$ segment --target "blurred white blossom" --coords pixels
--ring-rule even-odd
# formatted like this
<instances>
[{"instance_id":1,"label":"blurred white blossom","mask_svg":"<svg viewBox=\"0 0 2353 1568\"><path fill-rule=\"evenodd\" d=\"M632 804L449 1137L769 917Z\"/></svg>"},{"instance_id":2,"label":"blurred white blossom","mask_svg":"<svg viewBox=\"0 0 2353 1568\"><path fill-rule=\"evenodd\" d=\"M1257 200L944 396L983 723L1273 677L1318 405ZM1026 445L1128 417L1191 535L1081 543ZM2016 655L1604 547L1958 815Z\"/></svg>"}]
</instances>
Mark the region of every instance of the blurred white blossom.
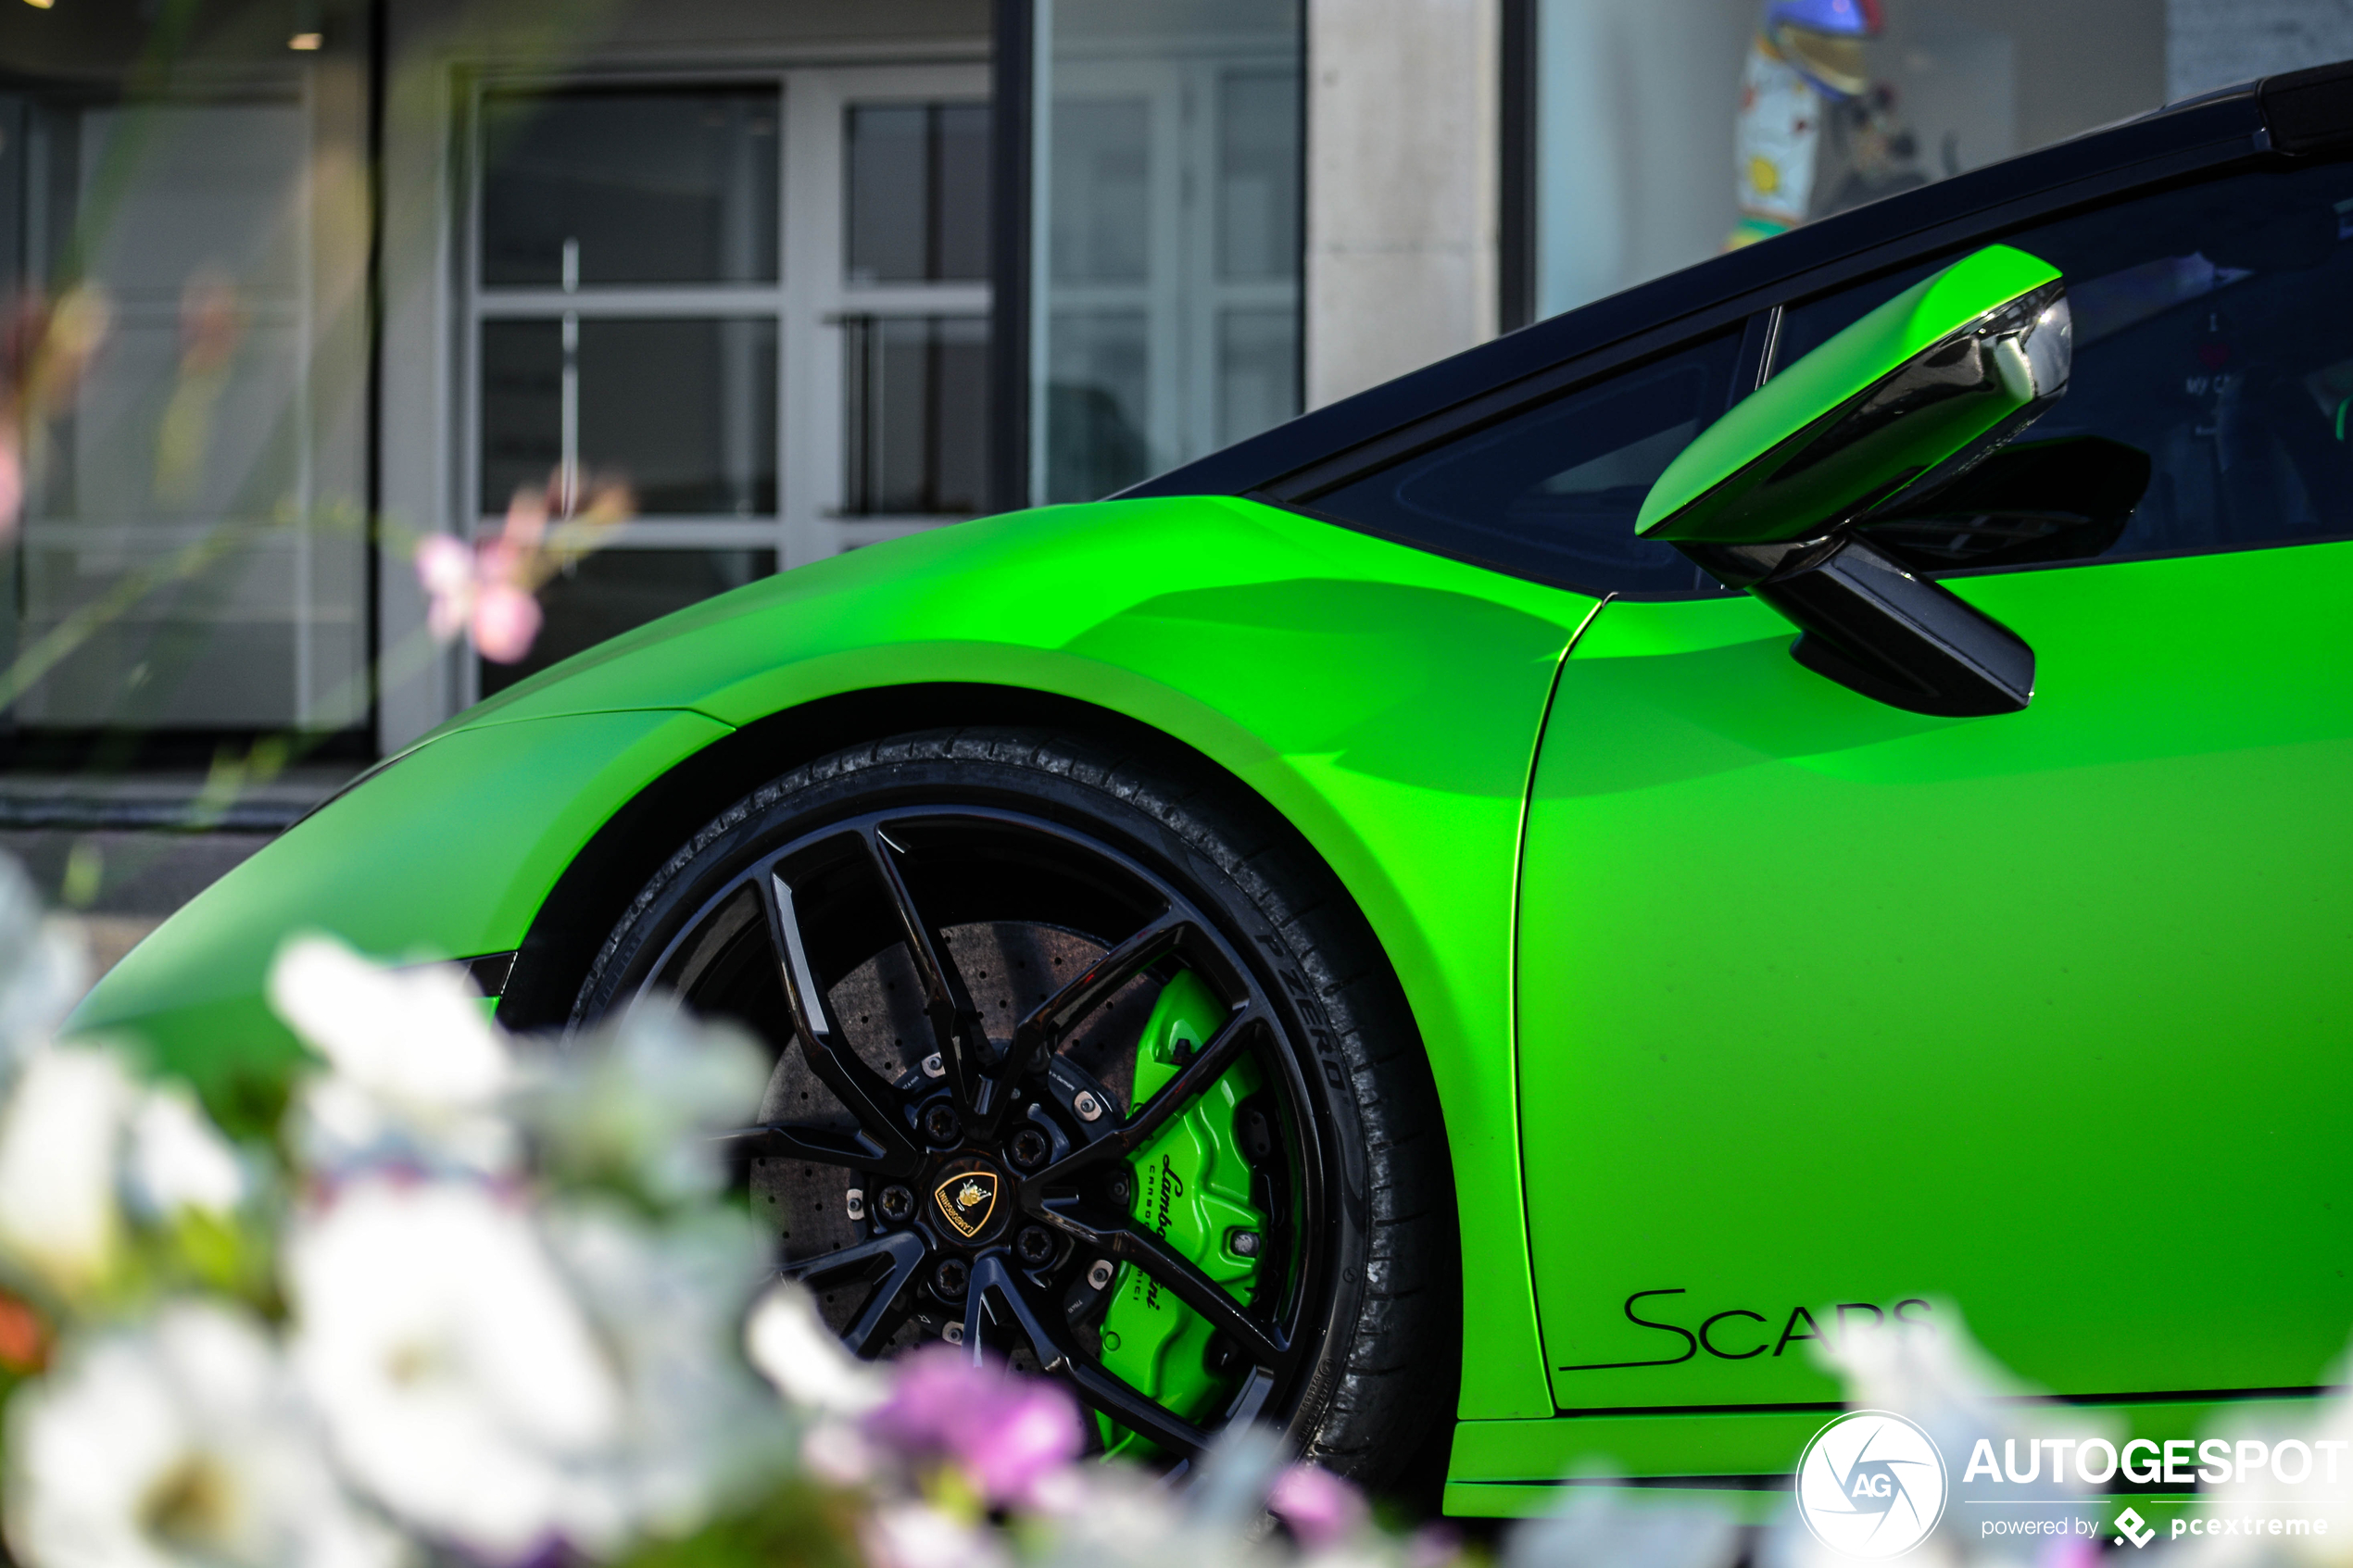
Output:
<instances>
[{"instance_id":1,"label":"blurred white blossom","mask_svg":"<svg viewBox=\"0 0 2353 1568\"><path fill-rule=\"evenodd\" d=\"M878 1407L888 1396L888 1384L880 1368L852 1357L820 1317L809 1291L785 1281L762 1294L748 1319L744 1336L749 1361L786 1399L804 1408L832 1415L860 1416Z\"/></svg>"},{"instance_id":2,"label":"blurred white blossom","mask_svg":"<svg viewBox=\"0 0 2353 1568\"><path fill-rule=\"evenodd\" d=\"M404 1556L396 1535L351 1501L339 1487L270 1339L258 1323L215 1306L178 1301L164 1308L147 1329L102 1335L11 1404L8 1432L8 1541L15 1555L31 1568L177 1568L200 1564L257 1568L392 1568Z\"/></svg>"},{"instance_id":3,"label":"blurred white blossom","mask_svg":"<svg viewBox=\"0 0 2353 1568\"><path fill-rule=\"evenodd\" d=\"M2286 1512L2283 1504L2330 1523L2329 1534L2303 1535L2255 1533L2184 1536L2166 1547L2173 1568L2299 1568L2353 1564L2353 1474L2343 1465L2320 1461L2320 1454L2353 1452L2353 1399L2342 1395L2312 1404L2259 1406L2229 1414L2211 1435L2229 1441L2234 1461L2228 1480L2200 1486L2208 1515L2267 1516ZM2302 1481L2284 1480L2281 1446L2302 1446ZM2353 1387L2353 1356L2347 1357L2324 1379L2337 1388Z\"/></svg>"},{"instance_id":4,"label":"blurred white blossom","mask_svg":"<svg viewBox=\"0 0 2353 1568\"><path fill-rule=\"evenodd\" d=\"M125 1188L135 1208L151 1217L165 1217L184 1209L220 1214L233 1210L246 1195L247 1180L233 1146L209 1123L184 1084L161 1085L145 1092L130 1120Z\"/></svg>"},{"instance_id":5,"label":"blurred white blossom","mask_svg":"<svg viewBox=\"0 0 2353 1568\"><path fill-rule=\"evenodd\" d=\"M774 1261L749 1217L733 1210L706 1210L689 1222L659 1228L609 1202L559 1206L547 1217L551 1251L612 1361L625 1411L604 1461L604 1489L624 1509L633 1525L664 1535L686 1533L722 1506L741 1503L789 1464L791 1430L783 1411L755 1377L737 1346L740 1309Z\"/></svg>"},{"instance_id":6,"label":"blurred white blossom","mask_svg":"<svg viewBox=\"0 0 2353 1568\"><path fill-rule=\"evenodd\" d=\"M618 1187L663 1205L717 1195L727 1175L724 1149L710 1135L742 1123L756 1106L771 1072L761 1050L737 1029L692 1020L672 1004L653 1002L639 1005L590 1038L529 1058L519 1107L547 1172L571 1183Z\"/></svg>"},{"instance_id":7,"label":"blurred white blossom","mask_svg":"<svg viewBox=\"0 0 2353 1568\"><path fill-rule=\"evenodd\" d=\"M22 1054L43 1041L82 994L88 980L88 947L78 925L69 921L45 915L31 881L16 859L0 853L0 1085Z\"/></svg>"},{"instance_id":8,"label":"blurred white blossom","mask_svg":"<svg viewBox=\"0 0 2353 1568\"><path fill-rule=\"evenodd\" d=\"M1097 1463L1071 1473L1073 1496L1053 1511L1038 1560L1042 1568L1198 1568L1215 1562L1238 1568L1282 1561L1261 1538L1265 1495L1285 1456L1280 1440L1268 1431L1224 1434L1189 1495L1178 1496L1142 1469Z\"/></svg>"},{"instance_id":9,"label":"blurred white blossom","mask_svg":"<svg viewBox=\"0 0 2353 1568\"><path fill-rule=\"evenodd\" d=\"M0 1119L0 1248L33 1272L51 1289L68 1296L83 1294L100 1285L118 1259L121 1242L117 1161L126 1118L138 1093L114 1054L103 1047L50 1046L33 1052Z\"/></svg>"},{"instance_id":10,"label":"blurred white blossom","mask_svg":"<svg viewBox=\"0 0 2353 1568\"><path fill-rule=\"evenodd\" d=\"M325 1210L298 1219L287 1244L287 1282L296 1316L293 1353L303 1385L321 1411L335 1452L357 1484L409 1524L495 1561L517 1560L558 1542L592 1549L612 1546L624 1525L621 1501L603 1486L597 1461L617 1438L626 1414L623 1387L522 1208L473 1183L365 1178L340 1187Z\"/></svg>"},{"instance_id":11,"label":"blurred white blossom","mask_svg":"<svg viewBox=\"0 0 2353 1568\"><path fill-rule=\"evenodd\" d=\"M999 1568L1010 1560L1003 1544L985 1524L950 1513L920 1501L887 1501L874 1509L862 1523L859 1536L871 1568Z\"/></svg>"},{"instance_id":12,"label":"blurred white blossom","mask_svg":"<svg viewBox=\"0 0 2353 1568\"><path fill-rule=\"evenodd\" d=\"M520 1139L499 1104L514 1085L512 1061L502 1035L485 1015L481 998L459 971L445 965L394 972L378 968L331 938L311 935L291 941L273 967L268 983L271 1003L299 1036L322 1055L332 1071L305 1084L298 1099L296 1136L304 1160L328 1173L374 1161L408 1162L430 1171L510 1172L520 1163Z\"/></svg>"},{"instance_id":13,"label":"blurred white blossom","mask_svg":"<svg viewBox=\"0 0 2353 1568\"><path fill-rule=\"evenodd\" d=\"M1729 1568L1740 1556L1741 1535L1733 1520L1713 1505L1661 1496L1625 1496L1626 1488L1600 1484L1568 1487L1568 1504L1552 1517L1531 1522L1514 1535L1504 1558L1504 1568L1617 1568L1628 1563L1646 1568Z\"/></svg>"},{"instance_id":14,"label":"blurred white blossom","mask_svg":"<svg viewBox=\"0 0 2353 1568\"><path fill-rule=\"evenodd\" d=\"M421 1561L606 1563L675 1545L681 1568L854 1555L883 1568L1178 1568L1306 1561L1321 1568L1442 1568L1452 1548L1404 1543L1371 1525L1362 1495L1249 1427L1226 1434L1186 1489L1137 1467L1081 1458L1088 1424L1064 1388L937 1346L886 1367L849 1358L801 1286L775 1279L774 1238L730 1198L719 1131L750 1118L771 1071L749 1037L657 1005L566 1041L512 1044L455 969L383 970L326 937L289 942L268 983L272 1005L321 1059L298 1080L276 1144L232 1145L184 1085L143 1083L107 1048L48 1044L45 1032L73 993L70 927L44 924L22 878L0 857L0 1258L28 1298L0 1296L0 1364L31 1378L10 1408L6 1482L9 1544L28 1568L395 1568ZM172 1297L197 1279L215 1296Z\"/></svg>"}]
</instances>

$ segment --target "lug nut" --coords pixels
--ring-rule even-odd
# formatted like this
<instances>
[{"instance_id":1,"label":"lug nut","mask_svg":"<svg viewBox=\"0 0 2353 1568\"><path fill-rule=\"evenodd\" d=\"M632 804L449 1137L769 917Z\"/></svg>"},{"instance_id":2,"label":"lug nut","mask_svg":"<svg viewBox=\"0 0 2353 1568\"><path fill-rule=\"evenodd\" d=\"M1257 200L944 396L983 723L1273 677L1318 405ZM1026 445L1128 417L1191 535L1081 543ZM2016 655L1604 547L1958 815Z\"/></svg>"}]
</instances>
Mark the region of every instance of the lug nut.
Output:
<instances>
[{"instance_id":1,"label":"lug nut","mask_svg":"<svg viewBox=\"0 0 2353 1568\"><path fill-rule=\"evenodd\" d=\"M944 1324L941 1331L942 1339L948 1344L953 1346L961 1346L963 1341L964 1324L960 1321L950 1321Z\"/></svg>"},{"instance_id":2,"label":"lug nut","mask_svg":"<svg viewBox=\"0 0 2353 1568\"><path fill-rule=\"evenodd\" d=\"M1040 1267L1051 1260L1055 1249L1053 1237L1042 1227L1033 1225L1025 1227L1017 1234L1014 1250L1024 1263L1032 1267Z\"/></svg>"},{"instance_id":3,"label":"lug nut","mask_svg":"<svg viewBox=\"0 0 2353 1568\"><path fill-rule=\"evenodd\" d=\"M1256 1232L1246 1230L1238 1230L1231 1233L1228 1241L1229 1249L1238 1256L1251 1258L1258 1256L1261 1249L1261 1238Z\"/></svg>"},{"instance_id":4,"label":"lug nut","mask_svg":"<svg viewBox=\"0 0 2353 1568\"><path fill-rule=\"evenodd\" d=\"M1100 1099L1088 1091L1081 1090L1072 1099L1072 1108L1082 1120L1090 1123L1098 1120L1103 1115L1103 1106Z\"/></svg>"},{"instance_id":5,"label":"lug nut","mask_svg":"<svg viewBox=\"0 0 2353 1568\"><path fill-rule=\"evenodd\" d=\"M1107 1260L1099 1259L1090 1265L1087 1274L1087 1282L1090 1288L1100 1291L1107 1287L1114 1275L1114 1266Z\"/></svg>"},{"instance_id":6,"label":"lug nut","mask_svg":"<svg viewBox=\"0 0 2353 1568\"><path fill-rule=\"evenodd\" d=\"M937 1079L944 1076L946 1071L942 1056L936 1052L924 1059L920 1065L922 1073L928 1077Z\"/></svg>"},{"instance_id":7,"label":"lug nut","mask_svg":"<svg viewBox=\"0 0 2353 1568\"><path fill-rule=\"evenodd\" d=\"M962 1260L951 1258L943 1261L935 1271L934 1282L936 1290L942 1296L952 1298L962 1298L966 1292L970 1280L969 1268Z\"/></svg>"},{"instance_id":8,"label":"lug nut","mask_svg":"<svg viewBox=\"0 0 2353 1568\"><path fill-rule=\"evenodd\" d=\"M956 1143L961 1135L961 1122L954 1110L945 1103L935 1103L924 1111L922 1122L925 1134L933 1144L945 1147Z\"/></svg>"},{"instance_id":9,"label":"lug nut","mask_svg":"<svg viewBox=\"0 0 2353 1568\"><path fill-rule=\"evenodd\" d=\"M1014 1133L1009 1146L1008 1153L1012 1163L1022 1170L1034 1170L1044 1163L1051 1152L1051 1144L1043 1132L1035 1126L1023 1126Z\"/></svg>"},{"instance_id":10,"label":"lug nut","mask_svg":"<svg viewBox=\"0 0 2353 1568\"><path fill-rule=\"evenodd\" d=\"M903 1185L894 1185L884 1188L879 1198L879 1210L885 1219L893 1223L903 1222L912 1216L914 1209L914 1199L912 1191Z\"/></svg>"}]
</instances>

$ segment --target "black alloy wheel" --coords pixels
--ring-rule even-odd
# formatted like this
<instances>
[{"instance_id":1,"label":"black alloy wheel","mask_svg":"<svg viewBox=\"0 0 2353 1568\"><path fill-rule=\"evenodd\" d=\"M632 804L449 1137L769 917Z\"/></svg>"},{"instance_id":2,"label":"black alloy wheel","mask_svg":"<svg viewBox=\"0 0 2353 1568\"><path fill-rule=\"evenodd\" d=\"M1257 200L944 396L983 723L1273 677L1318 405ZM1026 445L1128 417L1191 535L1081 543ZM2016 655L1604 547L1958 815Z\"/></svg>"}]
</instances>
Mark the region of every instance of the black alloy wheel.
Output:
<instances>
[{"instance_id":1,"label":"black alloy wheel","mask_svg":"<svg viewBox=\"0 0 2353 1568\"><path fill-rule=\"evenodd\" d=\"M573 1013L579 1023L657 992L749 1026L774 1053L766 1096L731 1141L755 1209L775 1223L780 1272L811 1286L828 1322L862 1357L940 1340L1061 1378L1093 1412L1100 1439L1186 1464L1229 1422L1271 1421L1321 1461L1376 1482L1399 1462L1452 1375L1453 1212L1428 1073L1390 972L1330 874L1258 805L1169 758L1117 759L1070 736L970 730L899 737L799 768L723 812L649 882L598 957Z\"/></svg>"}]
</instances>

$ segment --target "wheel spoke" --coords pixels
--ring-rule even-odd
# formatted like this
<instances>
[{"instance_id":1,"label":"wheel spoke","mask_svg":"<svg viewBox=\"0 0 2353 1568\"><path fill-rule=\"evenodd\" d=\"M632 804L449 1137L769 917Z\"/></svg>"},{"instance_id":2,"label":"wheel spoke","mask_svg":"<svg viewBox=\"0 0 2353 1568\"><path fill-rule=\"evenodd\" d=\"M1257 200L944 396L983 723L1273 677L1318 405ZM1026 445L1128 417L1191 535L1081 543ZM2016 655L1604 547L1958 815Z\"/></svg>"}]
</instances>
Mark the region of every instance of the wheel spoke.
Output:
<instances>
[{"instance_id":1,"label":"wheel spoke","mask_svg":"<svg viewBox=\"0 0 2353 1568\"><path fill-rule=\"evenodd\" d=\"M1193 928L1190 920L1169 911L1105 953L1095 964L1031 1010L1016 1027L1012 1055L1026 1065L1041 1060L1054 1049L1063 1035L1163 956L1178 948Z\"/></svg>"},{"instance_id":2,"label":"wheel spoke","mask_svg":"<svg viewBox=\"0 0 2353 1568\"><path fill-rule=\"evenodd\" d=\"M838 1129L775 1123L733 1128L714 1135L733 1165L761 1159L787 1160L854 1169L874 1169L880 1155L873 1139L862 1134L849 1134Z\"/></svg>"},{"instance_id":3,"label":"wheel spoke","mask_svg":"<svg viewBox=\"0 0 2353 1568\"><path fill-rule=\"evenodd\" d=\"M1250 1316L1231 1294L1154 1233L1131 1224L1094 1227L1075 1212L1076 1198L1052 1200L1044 1210L1045 1217L1084 1247L1134 1264L1232 1339L1253 1364L1279 1373L1288 1369L1294 1357L1294 1347L1280 1330Z\"/></svg>"},{"instance_id":4,"label":"wheel spoke","mask_svg":"<svg viewBox=\"0 0 2353 1568\"><path fill-rule=\"evenodd\" d=\"M1202 1429L1183 1420L1083 1356L1058 1327L1059 1313L1031 1298L1027 1283L993 1255L976 1264L972 1285L974 1307L968 1309L967 1339L973 1339L973 1323L984 1295L1002 1303L1019 1329L1030 1341L1043 1369L1070 1384L1083 1402L1182 1459L1197 1459L1205 1451L1210 1438Z\"/></svg>"},{"instance_id":5,"label":"wheel spoke","mask_svg":"<svg viewBox=\"0 0 2353 1568\"><path fill-rule=\"evenodd\" d=\"M863 1063L836 1032L807 953L790 886L774 868L758 880L793 1029L814 1074L844 1103L860 1125L862 1140L871 1147L858 1162L892 1177L912 1177L921 1163L921 1151L911 1137L896 1092Z\"/></svg>"},{"instance_id":6,"label":"wheel spoke","mask_svg":"<svg viewBox=\"0 0 2353 1568\"><path fill-rule=\"evenodd\" d=\"M1131 1158L1155 1138L1165 1125L1216 1082L1239 1055L1262 1022L1255 1009L1246 1003L1238 1007L1176 1074L1117 1128L1085 1145L1022 1182L1019 1199L1026 1210L1043 1215L1050 1192L1069 1185L1088 1171Z\"/></svg>"},{"instance_id":7,"label":"wheel spoke","mask_svg":"<svg viewBox=\"0 0 2353 1568\"><path fill-rule=\"evenodd\" d=\"M1008 1099L1011 1054L1000 1058L993 1052L984 1023L941 934L921 911L907 883L900 859L905 851L878 826L866 838L874 866L890 899L924 992L924 1004L952 1092L978 1136L992 1135Z\"/></svg>"},{"instance_id":8,"label":"wheel spoke","mask_svg":"<svg viewBox=\"0 0 2353 1568\"><path fill-rule=\"evenodd\" d=\"M887 1270L871 1288L851 1325L843 1331L843 1344L852 1354L871 1359L905 1316L898 1307L899 1299L925 1262L928 1249L919 1234L901 1230L783 1266L779 1273L816 1287L847 1275L870 1273L877 1261L887 1261Z\"/></svg>"}]
</instances>

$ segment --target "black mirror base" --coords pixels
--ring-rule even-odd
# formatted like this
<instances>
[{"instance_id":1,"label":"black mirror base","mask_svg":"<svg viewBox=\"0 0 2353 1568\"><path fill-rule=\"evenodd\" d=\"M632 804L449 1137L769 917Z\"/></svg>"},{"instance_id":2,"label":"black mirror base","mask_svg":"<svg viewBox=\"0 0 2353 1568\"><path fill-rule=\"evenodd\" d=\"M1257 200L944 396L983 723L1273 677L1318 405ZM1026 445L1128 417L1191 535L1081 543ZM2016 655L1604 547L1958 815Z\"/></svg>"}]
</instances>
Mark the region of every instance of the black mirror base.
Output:
<instances>
[{"instance_id":1,"label":"black mirror base","mask_svg":"<svg viewBox=\"0 0 2353 1568\"><path fill-rule=\"evenodd\" d=\"M1680 546L1689 557L1727 583L1745 585L1804 633L1792 652L1801 664L1867 696L1906 710L1941 717L1986 717L2022 710L2032 700L2036 665L2032 648L2007 628L1855 533L1835 534L1773 546Z\"/></svg>"},{"instance_id":2,"label":"black mirror base","mask_svg":"<svg viewBox=\"0 0 2353 1568\"><path fill-rule=\"evenodd\" d=\"M1906 710L1943 717L1985 717L2023 710L2032 699L2035 663L2032 649L2009 630L1931 580L1919 576L1861 537L1849 536L1838 547L1758 583L1753 590L1806 633L1792 652L1806 667L1865 695Z\"/></svg>"}]
</instances>

